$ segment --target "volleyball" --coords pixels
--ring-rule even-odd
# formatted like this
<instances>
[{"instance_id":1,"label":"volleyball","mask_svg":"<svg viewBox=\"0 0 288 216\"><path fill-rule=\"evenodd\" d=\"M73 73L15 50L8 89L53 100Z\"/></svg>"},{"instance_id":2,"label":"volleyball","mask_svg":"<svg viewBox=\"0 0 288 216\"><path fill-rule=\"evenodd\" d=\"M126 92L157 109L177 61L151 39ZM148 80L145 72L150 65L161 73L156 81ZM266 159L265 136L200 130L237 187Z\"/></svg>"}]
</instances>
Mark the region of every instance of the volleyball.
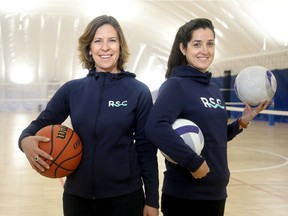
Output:
<instances>
[{"instance_id":1,"label":"volleyball","mask_svg":"<svg viewBox=\"0 0 288 216\"><path fill-rule=\"evenodd\" d=\"M199 155L200 155L202 150L204 146L204 137L202 132L198 125L191 121L187 119L179 118L172 125L172 127L178 135L182 136L181 137L184 141L193 151ZM169 161L173 163L177 163L169 157L169 156L162 152L163 156Z\"/></svg>"},{"instance_id":2,"label":"volleyball","mask_svg":"<svg viewBox=\"0 0 288 216\"><path fill-rule=\"evenodd\" d=\"M246 68L239 73L236 77L234 87L237 97L243 102L247 102L251 106L257 106L260 102L264 102L272 99L276 91L277 87L277 82L275 77L271 71L264 67L260 66L252 66Z\"/></svg>"}]
</instances>

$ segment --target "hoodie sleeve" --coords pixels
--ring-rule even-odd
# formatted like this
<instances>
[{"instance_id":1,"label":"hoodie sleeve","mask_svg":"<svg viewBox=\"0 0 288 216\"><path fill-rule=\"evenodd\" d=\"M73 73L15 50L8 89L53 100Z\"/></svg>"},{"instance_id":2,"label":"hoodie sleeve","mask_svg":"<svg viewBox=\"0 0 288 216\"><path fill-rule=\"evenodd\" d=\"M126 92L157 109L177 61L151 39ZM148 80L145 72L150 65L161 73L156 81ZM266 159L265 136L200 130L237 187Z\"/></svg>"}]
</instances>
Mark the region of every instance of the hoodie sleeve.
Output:
<instances>
[{"instance_id":1,"label":"hoodie sleeve","mask_svg":"<svg viewBox=\"0 0 288 216\"><path fill-rule=\"evenodd\" d=\"M18 140L18 145L21 151L22 151L22 149L20 143L22 139L28 136L34 136L37 132L39 130L44 127L48 125L56 124L60 124L65 121L65 120L68 116L69 112L69 104L67 100L67 95L69 95L69 91L68 84L64 84L55 94L51 99L44 110L40 113L40 115L27 126L22 132Z\"/></svg>"},{"instance_id":2,"label":"hoodie sleeve","mask_svg":"<svg viewBox=\"0 0 288 216\"><path fill-rule=\"evenodd\" d=\"M169 79L165 81L159 90L157 98L147 121L145 130L148 137L161 151L167 155L181 166L193 172L197 170L205 159L197 155L190 147L186 145L183 139L173 130L172 125L174 121L178 118L181 113L184 106L184 101L185 99L183 90L178 79Z\"/></svg>"},{"instance_id":3,"label":"hoodie sleeve","mask_svg":"<svg viewBox=\"0 0 288 216\"><path fill-rule=\"evenodd\" d=\"M152 106L153 105L151 93L147 86L142 92L139 98L138 102L136 127L135 138L136 143L136 147L141 168L141 175L144 183L145 195L145 204L159 209L159 189L158 168L157 153L157 149L147 138L145 134L145 124Z\"/></svg>"},{"instance_id":4,"label":"hoodie sleeve","mask_svg":"<svg viewBox=\"0 0 288 216\"><path fill-rule=\"evenodd\" d=\"M227 141L230 141L236 136L243 131L243 129L239 129L239 124L237 120L233 122L229 124L228 123L227 130Z\"/></svg>"}]
</instances>

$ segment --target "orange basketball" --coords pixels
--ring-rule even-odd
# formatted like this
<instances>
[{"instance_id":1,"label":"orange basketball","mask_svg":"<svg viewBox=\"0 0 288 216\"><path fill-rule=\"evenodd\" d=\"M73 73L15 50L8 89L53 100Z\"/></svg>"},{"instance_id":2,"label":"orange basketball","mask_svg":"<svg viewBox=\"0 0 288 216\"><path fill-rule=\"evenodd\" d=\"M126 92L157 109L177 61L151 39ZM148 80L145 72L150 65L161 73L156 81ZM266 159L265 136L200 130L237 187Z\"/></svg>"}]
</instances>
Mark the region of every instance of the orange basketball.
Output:
<instances>
[{"instance_id":1,"label":"orange basketball","mask_svg":"<svg viewBox=\"0 0 288 216\"><path fill-rule=\"evenodd\" d=\"M49 125L39 130L36 135L50 138L50 142L39 142L39 148L40 148L49 154L53 156L53 161L42 158L45 162L49 164L50 168L44 172L40 173L44 176L51 178L59 178L67 176L73 172L78 166L82 158L82 144L80 139L76 132L70 128L63 125Z\"/></svg>"}]
</instances>

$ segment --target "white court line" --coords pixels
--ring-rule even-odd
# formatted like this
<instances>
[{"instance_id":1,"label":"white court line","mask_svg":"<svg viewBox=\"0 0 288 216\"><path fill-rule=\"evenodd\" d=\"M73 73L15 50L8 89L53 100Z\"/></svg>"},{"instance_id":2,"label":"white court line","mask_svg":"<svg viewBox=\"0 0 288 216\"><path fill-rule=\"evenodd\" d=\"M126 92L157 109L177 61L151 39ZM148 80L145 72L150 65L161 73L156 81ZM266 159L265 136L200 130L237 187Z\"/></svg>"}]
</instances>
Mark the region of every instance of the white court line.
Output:
<instances>
[{"instance_id":1,"label":"white court line","mask_svg":"<svg viewBox=\"0 0 288 216\"><path fill-rule=\"evenodd\" d=\"M244 148L247 150L263 153L275 156L284 159L284 162L280 164L272 166L263 167L257 168L245 169L241 169L231 170L231 173L248 172L253 172L258 171L269 170L279 168L288 165L288 158L280 154L275 153L262 150L249 148Z\"/></svg>"},{"instance_id":2,"label":"white court line","mask_svg":"<svg viewBox=\"0 0 288 216\"><path fill-rule=\"evenodd\" d=\"M271 110L270 110L265 110L261 111L261 114L270 114L275 115L288 116L288 111ZM226 106L226 109L229 111L236 111L241 112L245 109L244 108L238 107Z\"/></svg>"}]
</instances>

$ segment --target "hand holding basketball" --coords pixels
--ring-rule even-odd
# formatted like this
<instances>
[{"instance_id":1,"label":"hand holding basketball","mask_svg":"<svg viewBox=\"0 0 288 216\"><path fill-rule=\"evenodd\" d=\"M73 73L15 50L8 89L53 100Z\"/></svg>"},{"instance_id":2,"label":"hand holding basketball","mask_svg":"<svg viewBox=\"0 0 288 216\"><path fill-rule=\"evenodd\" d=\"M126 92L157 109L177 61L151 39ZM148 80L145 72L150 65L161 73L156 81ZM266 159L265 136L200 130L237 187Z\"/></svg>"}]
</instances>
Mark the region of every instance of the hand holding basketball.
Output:
<instances>
[{"instance_id":1,"label":"hand holding basketball","mask_svg":"<svg viewBox=\"0 0 288 216\"><path fill-rule=\"evenodd\" d=\"M49 164L50 168L39 174L51 178L59 178L64 177L72 173L78 166L82 158L82 145L81 141L79 137L74 130L70 129L70 128L63 125L50 125L43 128L36 133L37 136L41 136L49 138L51 140L48 142L40 142L38 147L53 157L53 160L48 160L42 157L40 158L43 160L48 164ZM36 162L38 159L36 156L35 158Z\"/></svg>"},{"instance_id":2,"label":"hand holding basketball","mask_svg":"<svg viewBox=\"0 0 288 216\"><path fill-rule=\"evenodd\" d=\"M49 165L44 161L41 158L45 158L49 160L52 160L51 156L49 154L42 150L38 147L40 141L41 142L49 142L49 138L36 136L30 136L23 138L21 141L21 148L25 154L32 168L38 172L43 172L46 170L44 169L49 169ZM38 158L40 154L41 155L40 159L37 162L35 159L37 156Z\"/></svg>"}]
</instances>

